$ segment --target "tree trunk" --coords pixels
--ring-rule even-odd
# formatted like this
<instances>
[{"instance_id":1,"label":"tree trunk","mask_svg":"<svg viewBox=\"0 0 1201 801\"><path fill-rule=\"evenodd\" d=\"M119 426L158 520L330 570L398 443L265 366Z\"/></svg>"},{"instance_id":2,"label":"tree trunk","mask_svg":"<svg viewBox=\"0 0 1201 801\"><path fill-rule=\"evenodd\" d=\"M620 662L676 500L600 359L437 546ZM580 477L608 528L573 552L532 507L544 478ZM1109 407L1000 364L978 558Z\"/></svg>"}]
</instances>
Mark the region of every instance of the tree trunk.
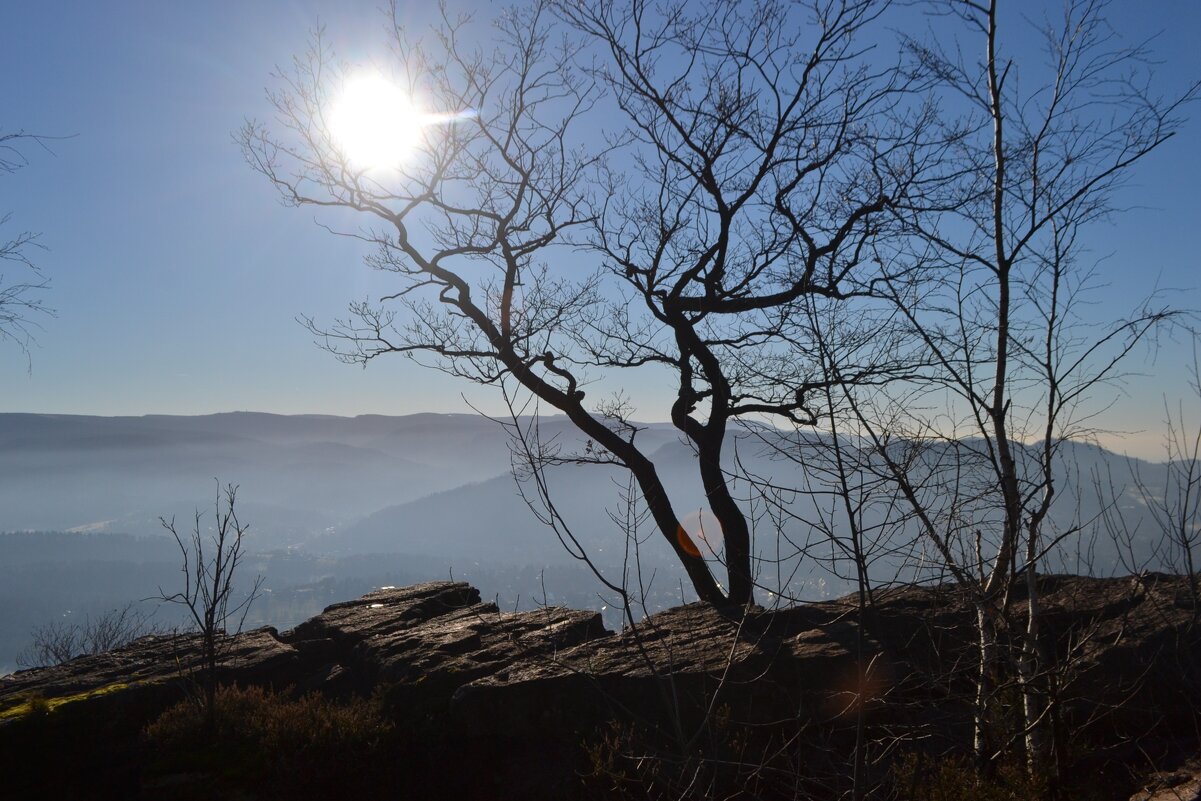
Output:
<instances>
[{"instance_id":1,"label":"tree trunk","mask_svg":"<svg viewBox=\"0 0 1201 801\"><path fill-rule=\"evenodd\" d=\"M994 751L990 722L990 711L993 704L994 686L992 674L996 659L996 633L994 623L986 606L988 600L980 600L977 605L978 659L974 723L974 735L973 748L978 767L982 773L988 771Z\"/></svg>"},{"instance_id":2,"label":"tree trunk","mask_svg":"<svg viewBox=\"0 0 1201 801\"><path fill-rule=\"evenodd\" d=\"M1028 598L1026 633L1018 663L1019 678L1022 697L1025 734L1024 740L1027 772L1031 778L1049 776L1052 770L1048 731L1049 722L1046 712L1049 699L1044 687L1046 678L1044 674L1048 667L1043 660L1039 643L1041 611L1037 583L1037 571L1035 565L1029 564L1026 571Z\"/></svg>"}]
</instances>

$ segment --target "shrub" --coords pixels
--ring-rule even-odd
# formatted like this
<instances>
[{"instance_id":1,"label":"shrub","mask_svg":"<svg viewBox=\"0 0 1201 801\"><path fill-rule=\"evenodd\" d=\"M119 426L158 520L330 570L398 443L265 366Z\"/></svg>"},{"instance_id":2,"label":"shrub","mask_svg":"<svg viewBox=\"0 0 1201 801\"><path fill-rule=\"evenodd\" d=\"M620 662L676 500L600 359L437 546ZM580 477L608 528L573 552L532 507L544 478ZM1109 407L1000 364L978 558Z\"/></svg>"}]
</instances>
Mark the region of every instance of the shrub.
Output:
<instances>
[{"instance_id":1,"label":"shrub","mask_svg":"<svg viewBox=\"0 0 1201 801\"><path fill-rule=\"evenodd\" d=\"M145 730L152 749L152 773L202 773L218 785L250 789L267 796L293 799L336 797L358 788L350 797L369 798L371 792L387 785L390 760L378 758L394 732L376 700L352 699L341 703L313 693L295 697L258 688L221 687L217 690L211 731L203 705L191 698L169 708Z\"/></svg>"},{"instance_id":2,"label":"shrub","mask_svg":"<svg viewBox=\"0 0 1201 801\"><path fill-rule=\"evenodd\" d=\"M955 757L925 758L914 753L900 758L893 769L895 797L907 801L1023 801L1047 797L1047 788L1041 783L1030 780L1019 767L1002 766L994 777L982 777L968 759Z\"/></svg>"}]
</instances>

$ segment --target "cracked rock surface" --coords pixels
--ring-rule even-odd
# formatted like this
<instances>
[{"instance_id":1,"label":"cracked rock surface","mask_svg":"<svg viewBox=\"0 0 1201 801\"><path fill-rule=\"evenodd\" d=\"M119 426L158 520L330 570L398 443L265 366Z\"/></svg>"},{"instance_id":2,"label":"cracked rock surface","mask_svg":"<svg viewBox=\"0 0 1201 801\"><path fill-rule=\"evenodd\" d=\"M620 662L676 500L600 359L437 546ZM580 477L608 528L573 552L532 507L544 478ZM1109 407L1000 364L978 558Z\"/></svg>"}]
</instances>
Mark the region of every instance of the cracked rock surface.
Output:
<instances>
[{"instance_id":1,"label":"cracked rock surface","mask_svg":"<svg viewBox=\"0 0 1201 801\"><path fill-rule=\"evenodd\" d=\"M264 628L223 639L218 669L220 682L322 693L337 699L387 690L404 727L435 735L451 749L474 749L517 775L544 765L549 748L576 749L584 738L617 720L661 727L664 721L720 713L741 724L794 725L799 731L821 728L833 748L861 710L891 732L914 739L961 736L971 725L972 610L955 587L911 587L877 593L873 609L860 615L853 598L775 609L722 610L697 603L660 612L619 633L606 631L598 613L552 607L523 612L502 612L466 583L442 581L382 590L335 605L286 633ZM1097 771L1119 762L1144 777L1159 769L1137 799L1197 798L1196 770L1179 767L1197 754L1197 707L1187 699L1201 697L1201 641L1186 578L1145 575L1113 579L1049 576L1039 579L1046 645L1071 663L1060 688L1063 716L1074 745L1094 754ZM202 660L198 635L144 637L114 651L0 677L0 764L7 734L35 696L83 727L122 721L124 736L132 738L180 694ZM1013 597L1011 609L1019 619L1025 599Z\"/></svg>"}]
</instances>

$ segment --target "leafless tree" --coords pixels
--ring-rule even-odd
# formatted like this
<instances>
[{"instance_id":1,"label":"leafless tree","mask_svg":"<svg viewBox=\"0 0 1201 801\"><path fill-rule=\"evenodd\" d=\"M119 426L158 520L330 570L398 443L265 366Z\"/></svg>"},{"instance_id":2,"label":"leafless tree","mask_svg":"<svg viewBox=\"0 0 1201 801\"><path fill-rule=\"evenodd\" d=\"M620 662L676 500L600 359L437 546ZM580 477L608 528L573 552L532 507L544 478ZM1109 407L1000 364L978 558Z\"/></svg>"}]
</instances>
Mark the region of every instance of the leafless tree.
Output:
<instances>
[{"instance_id":1,"label":"leafless tree","mask_svg":"<svg viewBox=\"0 0 1201 801\"><path fill-rule=\"evenodd\" d=\"M393 25L402 81L443 124L425 126L418 154L394 172L366 171L344 157L325 114L347 73L319 40L273 94L279 126L248 124L239 136L248 160L293 204L349 208L375 220L377 228L357 234L378 247L373 266L397 275L397 290L375 302L354 303L349 318L330 327L308 322L326 345L351 362L399 352L461 377L489 385L509 380L572 420L592 448L571 458L620 465L630 471L662 539L684 566L698 597L713 603L744 604L752 599L754 546L746 514L729 488L731 427L746 419L814 422L809 396L826 384L794 312L809 299L839 302L870 292L884 269L865 249L894 216L884 211L909 191L923 109L907 109L901 73L867 58L861 36L888 5L874 0L668 3L563 1L530 3L499 18L492 49L470 43L470 21L448 17L429 43L411 44L398 18ZM696 552L651 458L638 445L629 406L586 397L590 382L622 382L631 370L664 377L673 390L668 416L696 452L699 482L724 535L724 578Z\"/></svg>"},{"instance_id":2,"label":"leafless tree","mask_svg":"<svg viewBox=\"0 0 1201 801\"><path fill-rule=\"evenodd\" d=\"M57 621L36 627L33 631L31 644L17 656L17 664L22 667L38 667L61 664L77 657L106 652L122 646L139 637L152 632L148 614L134 603L95 616L87 615L81 623Z\"/></svg>"},{"instance_id":3,"label":"leafless tree","mask_svg":"<svg viewBox=\"0 0 1201 801\"><path fill-rule=\"evenodd\" d=\"M1059 494L1057 465L1072 444L1094 436L1104 388L1119 379L1124 358L1175 313L1153 297L1119 321L1095 324L1081 314L1094 274L1082 264L1087 226L1115 218L1114 193L1137 163L1172 137L1179 126L1181 106L1198 96L1196 83L1174 98L1159 98L1148 88L1143 47L1125 47L1105 21L1105 2L1070 0L1061 19L1044 27L1045 64L1017 64L1005 49L1010 33L999 24L997 1L948 0L932 4L970 36L970 50L908 40L915 77L921 76L947 113L921 193L890 207L910 237L899 250L879 253L881 260L902 259L915 267L902 282L886 278L882 285L908 329L919 374L870 397L845 384L858 424L905 498L939 561L975 599L979 634L975 747L982 764L990 764L1018 739L1032 774L1053 772L1049 723L1053 703L1047 683L1055 668L1041 646L1038 570L1049 551L1076 529L1054 527L1049 513ZM1024 708L1024 725L1015 733L997 731L997 676L1015 673ZM1023 583L1022 625L1011 624L1011 593ZM1001 654L998 633L1009 628L1017 652Z\"/></svg>"},{"instance_id":4,"label":"leafless tree","mask_svg":"<svg viewBox=\"0 0 1201 801\"><path fill-rule=\"evenodd\" d=\"M218 482L218 492L214 507L214 525L209 533L202 528L203 513L196 510L192 532L180 535L173 520L160 519L161 524L175 539L182 557L183 589L173 593L159 589L158 600L181 605L191 618L201 640L202 661L200 674L206 712L211 723L217 684L218 663L229 635L240 631L251 606L258 596L263 579L256 575L248 591L237 593L234 583L245 555L243 539L249 527L240 521L236 512L237 485L229 484L222 488Z\"/></svg>"},{"instance_id":5,"label":"leafless tree","mask_svg":"<svg viewBox=\"0 0 1201 801\"><path fill-rule=\"evenodd\" d=\"M1132 574L1152 570L1165 570L1187 576L1195 624L1201 621L1201 578L1198 574L1198 547L1201 542L1201 421L1196 420L1201 404L1201 354L1195 337L1189 375L1190 397L1174 402L1164 397L1164 416L1163 463L1145 466L1137 460L1129 460L1129 485L1121 484L1112 473L1097 477L1096 482L1107 490L1101 523L1106 534L1119 544L1119 557L1123 568ZM1147 513L1142 521L1133 520L1125 511L1132 504Z\"/></svg>"},{"instance_id":6,"label":"leafless tree","mask_svg":"<svg viewBox=\"0 0 1201 801\"><path fill-rule=\"evenodd\" d=\"M1194 422L1191 428L1182 400L1174 410L1165 399L1165 421L1166 429L1164 445L1166 478L1162 493L1151 487L1135 469L1135 480L1140 495L1170 546L1170 552L1165 561L1169 568L1188 577L1192 597L1194 622L1201 622L1201 589L1198 576L1197 551L1201 538L1201 423ZM1191 370L1190 386L1193 394L1190 399L1201 405L1201 367L1195 340Z\"/></svg>"},{"instance_id":7,"label":"leafless tree","mask_svg":"<svg viewBox=\"0 0 1201 801\"><path fill-rule=\"evenodd\" d=\"M52 313L41 299L40 294L49 285L31 258L31 251L40 247L37 233L22 231L5 239L0 239L0 340L11 341L28 354L28 348L36 323L31 318ZM42 137L20 131L6 133L0 130L0 175L12 174L27 164L22 147L44 146ZM12 212L2 212L0 216L0 227L10 223ZM17 271L15 279L3 271L6 266Z\"/></svg>"}]
</instances>

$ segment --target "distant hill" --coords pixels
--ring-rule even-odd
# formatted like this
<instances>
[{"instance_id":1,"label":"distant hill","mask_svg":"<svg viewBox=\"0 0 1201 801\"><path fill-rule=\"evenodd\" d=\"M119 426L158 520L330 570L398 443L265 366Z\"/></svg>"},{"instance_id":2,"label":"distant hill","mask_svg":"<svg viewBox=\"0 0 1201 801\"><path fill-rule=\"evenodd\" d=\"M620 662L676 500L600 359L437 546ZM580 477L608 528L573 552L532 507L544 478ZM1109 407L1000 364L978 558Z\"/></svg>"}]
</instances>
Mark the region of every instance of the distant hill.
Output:
<instances>
[{"instance_id":1,"label":"distant hill","mask_svg":"<svg viewBox=\"0 0 1201 801\"><path fill-rule=\"evenodd\" d=\"M0 414L0 530L65 530L160 535L159 516L189 519L196 508L206 509L215 497L214 478L239 484L241 507L258 549L297 547L334 553L411 552L446 558L497 559L516 564L567 557L551 532L540 525L519 497L511 476L507 436L499 424L474 414L370 415L347 417L239 412L200 416L97 417L73 415ZM552 470L557 502L583 541L611 550L622 547L622 536L605 512L615 509L625 479L620 470L588 466ZM1089 486L1094 474L1111 475L1119 485L1130 482L1126 460L1092 445L1069 445L1064 452L1061 489L1064 511L1091 517L1100 509ZM639 434L639 440L653 456L682 516L706 504L697 482L693 455L670 426L657 423ZM763 429L726 452L732 468L735 449L744 468L799 486L802 468L796 463L769 456L762 443L779 435ZM583 439L563 416L542 420L541 436L571 449ZM1162 466L1138 462L1142 476L1152 484L1163 481ZM792 501L799 520L812 512L803 498ZM654 539L646 556L656 558Z\"/></svg>"},{"instance_id":2,"label":"distant hill","mask_svg":"<svg viewBox=\"0 0 1201 801\"><path fill-rule=\"evenodd\" d=\"M67 415L0 414L0 531L38 529L112 531L155 534L159 515L189 516L196 506L206 507L215 496L214 478L241 485L244 508L256 512L251 519L266 548L298 544L327 529L392 505L506 473L510 467L505 435L498 425L474 415L438 415L336 417L234 413L202 416L95 417Z\"/></svg>"}]
</instances>

